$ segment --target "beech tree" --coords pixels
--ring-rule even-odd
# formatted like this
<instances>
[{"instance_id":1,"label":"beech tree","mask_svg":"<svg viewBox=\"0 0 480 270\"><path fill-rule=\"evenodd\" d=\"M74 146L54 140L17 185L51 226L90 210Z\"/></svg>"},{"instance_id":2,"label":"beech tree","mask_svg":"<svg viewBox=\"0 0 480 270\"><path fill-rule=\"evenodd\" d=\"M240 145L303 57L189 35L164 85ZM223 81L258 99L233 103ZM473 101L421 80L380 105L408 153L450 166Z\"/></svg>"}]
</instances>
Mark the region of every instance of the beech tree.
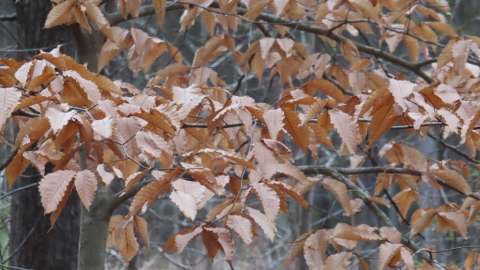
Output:
<instances>
[{"instance_id":1,"label":"beech tree","mask_svg":"<svg viewBox=\"0 0 480 270\"><path fill-rule=\"evenodd\" d=\"M346 221L305 231L292 244L286 266L301 254L310 269L332 269L404 267L408 269L447 269L448 265L435 255L442 251L426 244L423 232L434 227L440 238L448 230L468 240L474 236L480 197L473 180L478 174L479 104L477 99L480 49L480 37L460 34L449 22L451 18L448 2L441 0L408 1L378 0L263 0L253 1L225 0L165 1L119 0L117 11L105 11L105 0L55 0L44 24L45 28L77 24L85 36L103 36L104 42L92 66L92 46L85 42L80 54L88 52L89 66L61 53L61 47L40 53L27 61L0 59L0 127L4 129L8 121L19 126L14 150L1 167L11 187L30 164L43 176L38 185L42 206L53 227L72 194L78 194L82 206L78 261L78 269L104 269L106 247L116 249L128 263L142 248L150 248L149 224L142 214L160 200L172 201L190 225L172 235L158 250L181 253L192 241L202 241L209 259L221 255L231 268L239 241L249 246L256 237L276 238L278 217L289 211L288 200L312 212L304 194L317 186L331 194L341 207ZM155 15L159 28L164 24L167 13L181 10L179 38L197 24L208 30L208 37L191 57L183 52L177 44L151 35L144 29L120 27L119 23L136 17ZM142 89L121 81L108 78L102 70L122 53L126 55L128 68L135 74L146 73L153 74ZM246 95L244 80L270 81L268 91L276 93L275 102L267 103ZM433 139L454 156L429 156L408 142ZM478 267L478 254L471 244L456 249L472 249L459 265L469 270ZM440 203L420 204L424 189L439 190L446 194ZM238 78L225 78L232 72L217 64L218 58L227 61ZM376 218L360 223L355 221L355 216L367 212ZM366 246L378 248L374 261L365 251ZM341 162L334 166L321 155L333 155ZM253 32L247 40L235 34L246 30ZM123 205L128 205L128 214L117 211ZM312 161L301 165L298 156ZM396 131L408 136L391 138ZM212 205L212 197L221 202Z\"/></svg>"}]
</instances>

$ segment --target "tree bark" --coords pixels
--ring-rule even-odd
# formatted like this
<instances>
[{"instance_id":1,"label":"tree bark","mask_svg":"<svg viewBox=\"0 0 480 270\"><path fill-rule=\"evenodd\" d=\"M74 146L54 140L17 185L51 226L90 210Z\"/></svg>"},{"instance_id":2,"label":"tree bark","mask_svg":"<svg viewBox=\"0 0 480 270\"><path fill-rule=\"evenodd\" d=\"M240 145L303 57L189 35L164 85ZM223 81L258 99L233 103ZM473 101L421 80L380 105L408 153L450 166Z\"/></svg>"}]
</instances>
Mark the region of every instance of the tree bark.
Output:
<instances>
[{"instance_id":1,"label":"tree bark","mask_svg":"<svg viewBox=\"0 0 480 270\"><path fill-rule=\"evenodd\" d=\"M80 239L79 244L78 266L77 270L101 270L105 269L106 245L108 226L111 214L111 207L110 207L113 196L112 192L106 187L104 187L98 190L94 201L89 211L88 211L82 206Z\"/></svg>"},{"instance_id":2,"label":"tree bark","mask_svg":"<svg viewBox=\"0 0 480 270\"><path fill-rule=\"evenodd\" d=\"M11 256L9 264L36 270L47 269L75 269L77 262L77 252L79 232L79 218L80 214L79 201L77 195L73 193L64 209L55 226L51 228L50 219L44 213L37 188L30 188L13 195L11 209L11 223L10 246ZM26 50L16 53L16 58L27 59L38 53L38 48L48 49L55 47L59 44L63 44L63 51L70 54L74 53L75 47L71 30L65 26L47 30L43 29L44 22L51 7L51 0L18 0L15 2L17 17L17 30L18 38ZM40 181L41 177L34 168L29 167L21 178L17 179L16 188Z\"/></svg>"}]
</instances>

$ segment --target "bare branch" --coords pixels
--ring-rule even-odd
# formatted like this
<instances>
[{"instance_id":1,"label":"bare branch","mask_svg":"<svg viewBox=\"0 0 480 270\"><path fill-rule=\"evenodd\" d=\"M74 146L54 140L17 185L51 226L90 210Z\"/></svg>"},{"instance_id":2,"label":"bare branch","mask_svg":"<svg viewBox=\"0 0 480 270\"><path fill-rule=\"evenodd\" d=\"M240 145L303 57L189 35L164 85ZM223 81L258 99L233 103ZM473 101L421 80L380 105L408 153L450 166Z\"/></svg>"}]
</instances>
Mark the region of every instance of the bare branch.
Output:
<instances>
[{"instance_id":1,"label":"bare branch","mask_svg":"<svg viewBox=\"0 0 480 270\"><path fill-rule=\"evenodd\" d=\"M0 15L0 21L15 21L17 18L16 13L10 13L12 14L8 14Z\"/></svg>"},{"instance_id":2,"label":"bare branch","mask_svg":"<svg viewBox=\"0 0 480 270\"><path fill-rule=\"evenodd\" d=\"M285 26L297 30L327 37L339 43L344 42L348 40L354 44L361 52L377 57L381 58L396 65L400 66L416 74L428 83L432 83L433 82L432 78L422 71L420 67L415 63L410 62L394 55L373 47L356 42L341 35L334 33L328 29L323 29L312 25L308 22L304 22L292 21L281 18L265 13L261 13L256 19L272 24L275 24ZM201 5L193 3L185 3L177 1L175 4L172 4L165 9L169 11L184 9L184 4L197 7L215 13L227 16L234 16L250 23L258 23L258 21L250 21L242 16L247 13L247 9L240 7L237 9L238 14L230 14L217 9L218 4L214 3L209 7L205 7ZM134 18L130 17L125 18L118 13L114 13L107 16L110 23L113 25ZM153 15L155 12L153 6L145 6L140 9L139 17Z\"/></svg>"}]
</instances>

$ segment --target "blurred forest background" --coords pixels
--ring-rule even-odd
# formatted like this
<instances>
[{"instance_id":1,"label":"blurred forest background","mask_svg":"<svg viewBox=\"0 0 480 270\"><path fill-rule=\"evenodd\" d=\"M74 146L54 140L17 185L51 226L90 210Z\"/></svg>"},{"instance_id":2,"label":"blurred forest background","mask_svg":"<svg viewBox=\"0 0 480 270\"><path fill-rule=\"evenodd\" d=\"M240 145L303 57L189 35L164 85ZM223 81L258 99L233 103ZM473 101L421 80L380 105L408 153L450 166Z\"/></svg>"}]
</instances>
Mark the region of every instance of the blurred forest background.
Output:
<instances>
[{"instance_id":1,"label":"blurred forest background","mask_svg":"<svg viewBox=\"0 0 480 270\"><path fill-rule=\"evenodd\" d=\"M74 199L62 215L71 215L69 219L62 217L54 229L50 231L48 219L43 217L36 188L28 188L30 183L35 183L35 172L28 171L16 185L27 188L10 192L2 176L0 199L0 269L31 269L5 267L5 265L30 265L33 259L43 256L65 261L65 270L76 263L74 257L76 253L75 243L78 239L78 228L75 224L79 209ZM89 39L87 49L72 37L72 32L60 27L49 31L42 30L44 20L49 8L50 0L1 0L0 5L0 58L11 57L19 59L27 59L42 50L49 50L61 44L67 53L77 55L89 50L98 50L102 43ZM274 241L269 241L263 236L257 238L253 244L239 249L234 261L235 269L284 269L283 263L289 252L292 242L305 231L332 226L345 218L341 207L333 197L319 186L305 194L312 208L307 210L296 204L291 204L289 215L283 215L277 225L279 231ZM145 216L154 225L150 227L151 249L142 251L128 266L124 264L120 255L111 249L108 256L108 269L228 269L223 259L208 260L200 243L191 245L180 255L167 254L158 249L170 234L188 225L185 219L170 201L164 200L149 209ZM120 23L140 28L152 36L169 41L182 50L183 55L191 60L196 49L207 40L207 30L200 23L183 33L179 32L178 20L182 10L167 13L166 23L163 28L156 27L154 16L143 17ZM449 19L459 33L480 35L480 0L449 0L453 16ZM272 103L278 99L281 87L278 78L265 74L261 81L252 76L244 78L238 94L251 96L258 102ZM459 245L480 245L480 239L464 239L456 234L433 237L437 232L429 231L424 233L427 243L439 250L449 251L438 255L438 260L444 262L456 262L458 258L465 258L468 249L448 250ZM168 58L158 60L150 73L133 74L127 67L124 56L115 59L101 72L110 78L132 84L141 89L152 76L154 71L166 65ZM417 148L430 157L439 159L458 158L434 139L426 137L420 141L411 140L407 131L393 131L388 135L395 140L405 142ZM216 70L221 70L220 77L234 89L241 72L232 63L232 54L225 54L211 66ZM307 46L311 51L329 53L335 59L334 52L329 51L318 39L294 31L290 34ZM438 190L429 189L420 197L430 205L454 199L455 194ZM250 41L258 39L258 32L253 30L250 24L241 26L234 39L245 41L238 44L238 50L244 50ZM330 165L342 165L344 161L330 151L325 151L318 163ZM368 223L371 219L368 214L360 213L353 218L355 224ZM295 164L313 164L300 151L295 157ZM358 181L369 190L373 190L373 183L367 176ZM55 250L48 250L50 241L61 241L65 247ZM306 269L303 259L298 260L287 269ZM48 269L48 260L31 267L35 269ZM407 57L406 49L399 49L397 55ZM4 157L9 149L0 149L0 160ZM115 1L107 0L107 8L113 8ZM386 69L396 69L385 62ZM376 250L372 249L371 256L376 256ZM20 209L21 204L29 206Z\"/></svg>"}]
</instances>

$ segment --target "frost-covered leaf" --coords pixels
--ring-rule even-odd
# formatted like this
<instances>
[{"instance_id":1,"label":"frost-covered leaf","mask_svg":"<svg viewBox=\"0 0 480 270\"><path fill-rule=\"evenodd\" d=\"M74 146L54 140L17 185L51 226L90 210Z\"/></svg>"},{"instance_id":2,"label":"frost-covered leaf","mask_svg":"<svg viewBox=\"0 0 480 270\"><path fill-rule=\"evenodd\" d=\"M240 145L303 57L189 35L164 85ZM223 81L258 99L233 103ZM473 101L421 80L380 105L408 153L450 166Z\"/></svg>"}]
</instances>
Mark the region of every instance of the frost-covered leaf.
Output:
<instances>
[{"instance_id":1,"label":"frost-covered leaf","mask_svg":"<svg viewBox=\"0 0 480 270\"><path fill-rule=\"evenodd\" d=\"M58 133L64 126L66 126L76 113L75 111L63 112L58 110L54 108L48 108L48 109L45 114L45 115L48 119L51 127L54 132L54 133Z\"/></svg>"}]
</instances>

